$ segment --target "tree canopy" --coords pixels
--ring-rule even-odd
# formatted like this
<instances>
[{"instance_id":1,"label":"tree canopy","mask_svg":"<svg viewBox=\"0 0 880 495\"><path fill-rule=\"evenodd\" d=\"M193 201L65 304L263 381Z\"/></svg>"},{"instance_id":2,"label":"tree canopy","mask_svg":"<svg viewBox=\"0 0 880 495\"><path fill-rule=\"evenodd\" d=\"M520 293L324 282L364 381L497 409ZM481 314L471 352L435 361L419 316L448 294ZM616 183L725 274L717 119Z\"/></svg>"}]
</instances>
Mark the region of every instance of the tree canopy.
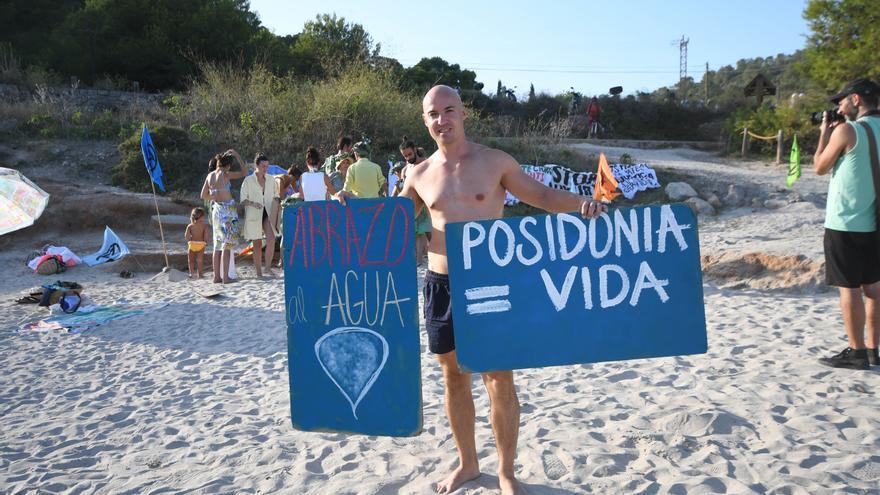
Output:
<instances>
[{"instance_id":1,"label":"tree canopy","mask_svg":"<svg viewBox=\"0 0 880 495\"><path fill-rule=\"evenodd\" d=\"M535 91L533 84L521 94L499 82L485 91L475 72L439 57L429 55L407 69L397 60L381 53L381 47L361 25L334 14L322 14L304 23L299 33L279 36L265 28L247 0L6 0L0 4L0 61L13 59L38 74L54 74L57 82L73 76L89 84L108 79L111 83L137 81L148 91L191 89L197 79L206 77L202 68L209 66L259 67L275 80L316 85L366 70L382 76L380 80L411 96L420 96L433 84L444 84L460 90L463 101L480 115L491 117L505 127L515 120L583 117L584 106L576 89L555 96ZM724 119L740 122L750 114L767 116L786 104L820 111L825 96L856 77L880 77L880 0L809 0L803 13L811 30L804 49L793 53L747 59L706 72L701 82L690 77L650 92L639 92L626 96L601 96L604 119L613 123L618 136L680 138L702 126L713 140L719 134L712 126ZM744 87L760 73L779 88L777 98L765 98L762 106L743 94ZM802 116L792 113L786 119L795 122ZM767 117L768 127L778 123Z\"/></svg>"},{"instance_id":2,"label":"tree canopy","mask_svg":"<svg viewBox=\"0 0 880 495\"><path fill-rule=\"evenodd\" d=\"M810 25L811 33L807 41L805 69L810 76L827 90L839 90L846 82L862 77L880 78L880 0L810 0L804 13L804 17Z\"/></svg>"}]
</instances>

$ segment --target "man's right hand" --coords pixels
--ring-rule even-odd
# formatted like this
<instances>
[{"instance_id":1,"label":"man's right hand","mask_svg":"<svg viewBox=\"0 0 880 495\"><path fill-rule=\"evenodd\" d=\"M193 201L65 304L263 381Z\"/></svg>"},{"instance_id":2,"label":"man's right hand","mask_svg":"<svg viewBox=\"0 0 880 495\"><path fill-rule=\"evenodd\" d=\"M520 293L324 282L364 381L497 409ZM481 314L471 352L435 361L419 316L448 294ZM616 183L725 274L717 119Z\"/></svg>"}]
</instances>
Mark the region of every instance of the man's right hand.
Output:
<instances>
[{"instance_id":1,"label":"man's right hand","mask_svg":"<svg viewBox=\"0 0 880 495\"><path fill-rule=\"evenodd\" d=\"M820 125L820 133L824 134L828 133L829 130L833 130L836 126L844 121L838 120L832 120L832 115L830 114L834 111L824 111L822 121Z\"/></svg>"}]
</instances>

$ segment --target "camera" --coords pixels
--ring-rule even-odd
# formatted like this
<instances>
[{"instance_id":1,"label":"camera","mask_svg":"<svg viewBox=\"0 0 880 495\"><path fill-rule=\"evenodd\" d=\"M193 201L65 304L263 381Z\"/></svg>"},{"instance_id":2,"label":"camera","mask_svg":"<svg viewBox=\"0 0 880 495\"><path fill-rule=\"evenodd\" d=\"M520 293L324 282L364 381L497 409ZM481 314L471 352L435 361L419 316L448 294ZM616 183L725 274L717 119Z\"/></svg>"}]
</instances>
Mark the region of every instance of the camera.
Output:
<instances>
[{"instance_id":1,"label":"camera","mask_svg":"<svg viewBox=\"0 0 880 495\"><path fill-rule=\"evenodd\" d=\"M845 117L838 113L836 109L826 111L814 112L810 114L810 120L812 124L817 125L821 124L825 112L829 112L829 123L840 122L844 121Z\"/></svg>"}]
</instances>

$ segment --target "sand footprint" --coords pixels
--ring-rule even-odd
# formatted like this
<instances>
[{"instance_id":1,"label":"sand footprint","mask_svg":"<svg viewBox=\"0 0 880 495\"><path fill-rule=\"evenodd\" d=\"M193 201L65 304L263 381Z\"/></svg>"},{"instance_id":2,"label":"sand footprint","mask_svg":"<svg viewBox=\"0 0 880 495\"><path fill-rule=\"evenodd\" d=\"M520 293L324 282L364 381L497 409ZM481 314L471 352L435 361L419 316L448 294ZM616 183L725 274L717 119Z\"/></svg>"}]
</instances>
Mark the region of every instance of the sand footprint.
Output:
<instances>
[{"instance_id":1,"label":"sand footprint","mask_svg":"<svg viewBox=\"0 0 880 495\"><path fill-rule=\"evenodd\" d=\"M546 450L542 455L542 463L544 472L548 479L555 481L568 474L568 470L560 459L554 454Z\"/></svg>"}]
</instances>

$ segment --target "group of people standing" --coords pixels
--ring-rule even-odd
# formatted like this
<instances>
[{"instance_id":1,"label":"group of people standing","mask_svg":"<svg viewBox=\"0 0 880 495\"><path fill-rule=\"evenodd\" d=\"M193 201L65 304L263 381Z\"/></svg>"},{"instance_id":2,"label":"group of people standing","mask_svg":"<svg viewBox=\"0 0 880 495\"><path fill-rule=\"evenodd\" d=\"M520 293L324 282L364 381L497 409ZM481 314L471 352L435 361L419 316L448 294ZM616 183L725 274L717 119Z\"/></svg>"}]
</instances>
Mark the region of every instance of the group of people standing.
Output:
<instances>
[{"instance_id":1,"label":"group of people standing","mask_svg":"<svg viewBox=\"0 0 880 495\"><path fill-rule=\"evenodd\" d=\"M189 274L191 278L201 278L204 252L208 241L209 231L205 218L209 213L214 249L212 259L214 283L231 283L235 279L229 275L233 251L239 242L251 243L256 274L258 278L275 275L272 270L277 241L281 232L281 204L288 198L305 201L314 201L345 198L375 198L399 193L405 179L407 167L424 160L419 148L405 136L401 142L400 151L407 163L391 170L399 177L397 189L389 192L385 186L387 181L380 166L369 160L370 147L366 142L352 143L351 137L343 136L337 140L337 152L322 162L319 151L311 145L305 152L305 170L293 165L284 174L276 175L269 174L270 160L265 154L257 153L249 170L237 151L232 149L216 155L209 162L209 171L199 196L211 205L207 208L193 208L190 225L186 228L185 239L188 243ZM417 255L421 261L427 256L427 240L431 229L430 222L425 211L416 222L417 242ZM232 180L241 179L239 202L235 201L232 190ZM240 216L239 207L244 208Z\"/></svg>"},{"instance_id":2,"label":"group of people standing","mask_svg":"<svg viewBox=\"0 0 880 495\"><path fill-rule=\"evenodd\" d=\"M308 201L332 198L344 203L350 198L373 198L386 195L405 197L413 201L420 261L427 252L428 270L425 275L423 311L430 351L436 355L444 376L446 410L459 458L459 465L436 484L438 493L451 493L480 474L475 437L475 414L470 375L457 367L445 233L447 223L501 218L506 191L534 206L554 213L577 211L585 218L595 218L608 208L603 203L565 191L548 188L525 174L517 161L506 153L468 141L463 125L468 115L457 90L446 86L435 86L423 97L421 118L436 146L436 151L428 157L423 157L415 143L404 137L399 148L407 163L392 169L400 185L387 192L386 179L378 165L368 160L369 150L364 142L352 144L346 137L339 140L336 153L321 164L317 151L311 148L306 152L306 172L291 168L288 173L275 178L267 174L268 158L259 154L254 161L255 173L242 184L241 204L244 208L244 229L240 230L237 206L231 192L231 180L247 176L246 167L237 152L229 150L214 157L200 197L209 201L214 244L214 282L229 282L229 262L239 237L253 241L257 273L270 272L272 251L267 250L266 257L257 257L263 236L270 245L278 235L280 204L289 195ZM513 470L521 415L511 370L483 373L483 381L490 395L490 416L498 454L498 483L503 495L515 495L523 492Z\"/></svg>"}]
</instances>

